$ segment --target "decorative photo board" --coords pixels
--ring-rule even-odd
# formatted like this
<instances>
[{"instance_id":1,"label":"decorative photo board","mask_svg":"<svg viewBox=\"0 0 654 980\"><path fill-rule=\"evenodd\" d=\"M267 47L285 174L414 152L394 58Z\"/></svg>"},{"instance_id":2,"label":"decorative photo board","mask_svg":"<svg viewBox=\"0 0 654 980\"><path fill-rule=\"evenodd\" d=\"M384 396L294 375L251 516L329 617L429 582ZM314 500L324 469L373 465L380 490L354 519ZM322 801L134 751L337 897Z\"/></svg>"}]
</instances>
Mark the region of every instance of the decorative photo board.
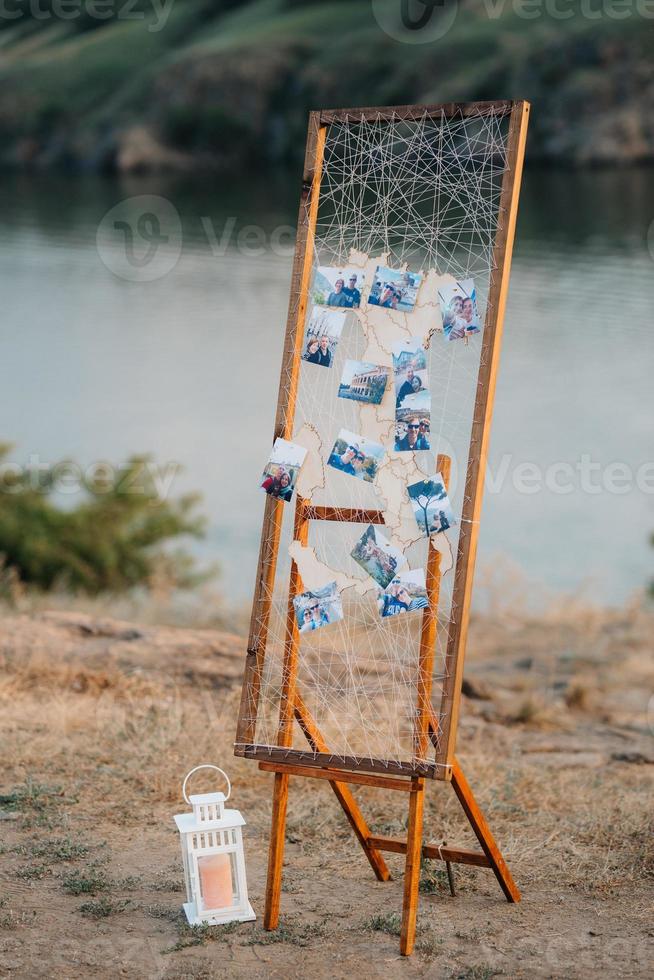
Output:
<instances>
[{"instance_id":1,"label":"decorative photo board","mask_svg":"<svg viewBox=\"0 0 654 980\"><path fill-rule=\"evenodd\" d=\"M401 952L413 949L420 856L492 867L509 902L520 897L454 755L484 476L529 110L527 102L501 102L319 111L311 114L274 437L307 450L294 482L294 503L267 492L235 751L276 774L265 925L274 929L278 920L289 775L328 779L378 879L389 878L382 850L406 853ZM422 846L422 800L428 779L451 782L482 847L480 852ZM409 794L407 841L372 835L346 784L370 783Z\"/></svg>"}]
</instances>

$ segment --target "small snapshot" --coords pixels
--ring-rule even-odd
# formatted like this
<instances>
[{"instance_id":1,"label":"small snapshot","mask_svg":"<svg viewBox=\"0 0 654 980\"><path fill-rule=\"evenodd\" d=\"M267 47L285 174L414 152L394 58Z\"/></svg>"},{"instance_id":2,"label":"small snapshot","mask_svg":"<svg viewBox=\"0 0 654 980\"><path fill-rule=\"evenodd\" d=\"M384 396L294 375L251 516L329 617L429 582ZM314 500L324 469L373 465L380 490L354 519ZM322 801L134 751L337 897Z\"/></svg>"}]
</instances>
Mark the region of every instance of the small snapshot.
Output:
<instances>
[{"instance_id":1,"label":"small snapshot","mask_svg":"<svg viewBox=\"0 0 654 980\"><path fill-rule=\"evenodd\" d=\"M313 282L312 299L315 304L348 310L359 308L361 303L361 293L365 283L365 278L361 271L355 268L346 268L335 266L321 266L316 269Z\"/></svg>"},{"instance_id":2,"label":"small snapshot","mask_svg":"<svg viewBox=\"0 0 654 980\"><path fill-rule=\"evenodd\" d=\"M271 454L262 476L261 488L268 494L285 502L291 501L300 470L307 454L306 448L278 437L274 443Z\"/></svg>"},{"instance_id":3,"label":"small snapshot","mask_svg":"<svg viewBox=\"0 0 654 980\"><path fill-rule=\"evenodd\" d=\"M395 576L387 587L378 591L378 605L380 614L383 618L426 608L428 604L426 588L425 573L423 569L407 570Z\"/></svg>"},{"instance_id":4,"label":"small snapshot","mask_svg":"<svg viewBox=\"0 0 654 980\"><path fill-rule=\"evenodd\" d=\"M371 404L379 404L382 400L386 387L390 370L389 366L377 365L372 363L353 360L346 360L338 392L338 397L349 399Z\"/></svg>"},{"instance_id":5,"label":"small snapshot","mask_svg":"<svg viewBox=\"0 0 654 980\"><path fill-rule=\"evenodd\" d=\"M333 468L368 482L373 482L385 451L383 446L361 436L344 429L341 429L327 462Z\"/></svg>"},{"instance_id":6,"label":"small snapshot","mask_svg":"<svg viewBox=\"0 0 654 980\"><path fill-rule=\"evenodd\" d=\"M430 436L430 395L428 391L422 391L411 396L407 397L400 408L396 410L395 451L416 451L427 450L431 449Z\"/></svg>"},{"instance_id":7,"label":"small snapshot","mask_svg":"<svg viewBox=\"0 0 654 980\"><path fill-rule=\"evenodd\" d=\"M293 600L299 633L307 633L322 627L339 621L344 618L341 598L338 592L336 580L316 591L307 591L296 596Z\"/></svg>"},{"instance_id":8,"label":"small snapshot","mask_svg":"<svg viewBox=\"0 0 654 980\"><path fill-rule=\"evenodd\" d=\"M384 266L378 266L376 270L368 299L368 305L383 307L405 313L409 313L414 310L418 292L423 278L421 274L408 271L404 272L393 270Z\"/></svg>"},{"instance_id":9,"label":"small snapshot","mask_svg":"<svg viewBox=\"0 0 654 980\"><path fill-rule=\"evenodd\" d=\"M413 337L405 341L397 341L392 347L394 380L397 409L401 406L405 398L422 390L429 390L426 355L423 341L421 337Z\"/></svg>"},{"instance_id":10,"label":"small snapshot","mask_svg":"<svg viewBox=\"0 0 654 980\"><path fill-rule=\"evenodd\" d=\"M343 312L329 311L318 306L314 306L306 328L302 351L302 359L308 362L326 367L332 366L336 350L345 322L345 316Z\"/></svg>"},{"instance_id":11,"label":"small snapshot","mask_svg":"<svg viewBox=\"0 0 654 980\"><path fill-rule=\"evenodd\" d=\"M395 343L392 348L395 395L396 399L396 408L400 407L406 398L421 391L429 390L426 354L421 337L416 337L409 340Z\"/></svg>"},{"instance_id":12,"label":"small snapshot","mask_svg":"<svg viewBox=\"0 0 654 980\"><path fill-rule=\"evenodd\" d=\"M439 290L439 300L443 317L443 329L446 340L451 341L481 332L481 323L477 308L474 280L470 278L462 280L443 286Z\"/></svg>"},{"instance_id":13,"label":"small snapshot","mask_svg":"<svg viewBox=\"0 0 654 980\"><path fill-rule=\"evenodd\" d=\"M400 341L392 346L396 408L395 451L417 451L430 449L430 423L431 397L429 389L426 356L422 338L414 337L404 341Z\"/></svg>"},{"instance_id":14,"label":"small snapshot","mask_svg":"<svg viewBox=\"0 0 654 980\"><path fill-rule=\"evenodd\" d=\"M407 566L407 560L402 551L391 543L377 526L370 524L351 553L352 557L382 588L386 588L397 573Z\"/></svg>"},{"instance_id":15,"label":"small snapshot","mask_svg":"<svg viewBox=\"0 0 654 980\"><path fill-rule=\"evenodd\" d=\"M424 536L439 533L446 530L457 523L447 494L441 474L437 474L434 478L419 481L407 487L409 497L418 526Z\"/></svg>"}]
</instances>

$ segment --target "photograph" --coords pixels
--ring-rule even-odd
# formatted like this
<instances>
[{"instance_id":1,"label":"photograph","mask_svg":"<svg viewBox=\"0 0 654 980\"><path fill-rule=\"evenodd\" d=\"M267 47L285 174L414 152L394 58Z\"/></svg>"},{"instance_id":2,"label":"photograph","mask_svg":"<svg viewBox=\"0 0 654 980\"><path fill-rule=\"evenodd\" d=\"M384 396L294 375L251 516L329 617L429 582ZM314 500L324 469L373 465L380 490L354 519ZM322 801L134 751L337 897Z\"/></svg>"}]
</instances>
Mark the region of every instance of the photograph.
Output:
<instances>
[{"instance_id":1,"label":"photograph","mask_svg":"<svg viewBox=\"0 0 654 980\"><path fill-rule=\"evenodd\" d=\"M403 552L389 541L377 526L370 524L351 553L352 558L383 588L408 564Z\"/></svg>"},{"instance_id":2,"label":"photograph","mask_svg":"<svg viewBox=\"0 0 654 980\"><path fill-rule=\"evenodd\" d=\"M429 388L426 353L422 337L413 337L405 341L398 341L392 345L393 367L396 402L396 407L399 408L407 397Z\"/></svg>"},{"instance_id":3,"label":"photograph","mask_svg":"<svg viewBox=\"0 0 654 980\"><path fill-rule=\"evenodd\" d=\"M408 271L402 271L394 270L384 266L377 266L370 292L368 299L368 305L383 307L405 313L412 312L416 304L417 294L423 279L421 274Z\"/></svg>"},{"instance_id":4,"label":"photograph","mask_svg":"<svg viewBox=\"0 0 654 980\"><path fill-rule=\"evenodd\" d=\"M443 330L446 340L460 339L466 336L479 333L481 329L481 323L477 308L475 287L473 279L464 279L439 288L439 299L443 320Z\"/></svg>"},{"instance_id":5,"label":"photograph","mask_svg":"<svg viewBox=\"0 0 654 980\"><path fill-rule=\"evenodd\" d=\"M400 408L396 409L395 443L394 448L397 452L427 450L431 449L430 434L430 393L426 390L407 397Z\"/></svg>"},{"instance_id":6,"label":"photograph","mask_svg":"<svg viewBox=\"0 0 654 980\"><path fill-rule=\"evenodd\" d=\"M409 497L418 526L424 536L445 531L457 523L445 488L442 476L439 472L434 478L419 481L407 487Z\"/></svg>"},{"instance_id":7,"label":"photograph","mask_svg":"<svg viewBox=\"0 0 654 980\"><path fill-rule=\"evenodd\" d=\"M385 391L390 371L388 366L353 360L346 360L338 392L338 397L374 404L380 404Z\"/></svg>"},{"instance_id":8,"label":"photograph","mask_svg":"<svg viewBox=\"0 0 654 980\"><path fill-rule=\"evenodd\" d=\"M386 588L378 590L378 605L380 614L382 618L388 617L407 612L424 609L429 605L426 589L425 573L423 569L408 569L394 577Z\"/></svg>"},{"instance_id":9,"label":"photograph","mask_svg":"<svg viewBox=\"0 0 654 980\"><path fill-rule=\"evenodd\" d=\"M361 293L365 283L365 278L360 269L335 266L321 266L316 268L314 275L312 291L312 301L319 305L346 309L355 309L359 307L361 302Z\"/></svg>"},{"instance_id":10,"label":"photograph","mask_svg":"<svg viewBox=\"0 0 654 980\"><path fill-rule=\"evenodd\" d=\"M289 502L292 498L300 469L305 459L307 452L306 448L278 437L274 443L272 451L262 476L261 488L269 495L280 499L285 502Z\"/></svg>"},{"instance_id":11,"label":"photograph","mask_svg":"<svg viewBox=\"0 0 654 980\"><path fill-rule=\"evenodd\" d=\"M343 612L342 603L335 580L317 591L306 591L294 597L293 601L299 633L307 633L343 619Z\"/></svg>"},{"instance_id":12,"label":"photograph","mask_svg":"<svg viewBox=\"0 0 654 980\"><path fill-rule=\"evenodd\" d=\"M373 481L376 475L378 467L385 454L384 446L344 429L341 429L328 460L328 465L336 469L369 482Z\"/></svg>"},{"instance_id":13,"label":"photograph","mask_svg":"<svg viewBox=\"0 0 654 980\"><path fill-rule=\"evenodd\" d=\"M313 306L304 337L302 351L302 359L310 363L326 367L331 367L345 321L345 312L325 310L319 306Z\"/></svg>"}]
</instances>

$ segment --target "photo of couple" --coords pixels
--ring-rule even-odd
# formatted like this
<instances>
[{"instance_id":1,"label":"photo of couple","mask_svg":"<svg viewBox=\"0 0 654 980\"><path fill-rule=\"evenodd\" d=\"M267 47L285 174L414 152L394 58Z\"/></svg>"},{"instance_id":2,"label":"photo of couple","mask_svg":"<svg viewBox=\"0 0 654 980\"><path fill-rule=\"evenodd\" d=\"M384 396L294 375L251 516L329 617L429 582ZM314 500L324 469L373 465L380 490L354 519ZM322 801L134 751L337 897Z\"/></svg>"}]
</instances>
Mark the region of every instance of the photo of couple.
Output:
<instances>
[{"instance_id":1,"label":"photo of couple","mask_svg":"<svg viewBox=\"0 0 654 980\"><path fill-rule=\"evenodd\" d=\"M335 581L316 591L307 591L296 596L293 600L297 624L300 633L306 633L311 632L323 626L340 621L344 618L342 604L337 588L337 584Z\"/></svg>"},{"instance_id":2,"label":"photo of couple","mask_svg":"<svg viewBox=\"0 0 654 980\"><path fill-rule=\"evenodd\" d=\"M366 530L351 553L352 558L383 588L387 586L397 573L407 566L407 560L401 550L393 545L376 526L371 524Z\"/></svg>"},{"instance_id":3,"label":"photo of couple","mask_svg":"<svg viewBox=\"0 0 654 980\"><path fill-rule=\"evenodd\" d=\"M407 396L429 388L425 348L421 337L413 337L405 341L399 341L392 345L393 366L396 401L396 407L400 407Z\"/></svg>"},{"instance_id":4,"label":"photo of couple","mask_svg":"<svg viewBox=\"0 0 654 980\"><path fill-rule=\"evenodd\" d=\"M481 323L477 309L474 280L470 278L456 282L450 285L439 287L439 300L443 317L443 330L446 340L451 341L481 332Z\"/></svg>"},{"instance_id":5,"label":"photo of couple","mask_svg":"<svg viewBox=\"0 0 654 980\"><path fill-rule=\"evenodd\" d=\"M287 502L291 501L300 469L308 451L303 447L278 437L275 442L269 459L262 476L261 488L269 495Z\"/></svg>"},{"instance_id":6,"label":"photo of couple","mask_svg":"<svg viewBox=\"0 0 654 980\"><path fill-rule=\"evenodd\" d=\"M422 281L422 275L417 273L396 271L384 266L377 266L373 282L368 299L368 305L378 306L406 313L412 312L415 306L418 291Z\"/></svg>"},{"instance_id":7,"label":"photo of couple","mask_svg":"<svg viewBox=\"0 0 654 980\"><path fill-rule=\"evenodd\" d=\"M328 459L328 465L335 469L368 482L373 482L379 465L385 453L383 446L347 430L342 429L339 433L331 453Z\"/></svg>"},{"instance_id":8,"label":"photo of couple","mask_svg":"<svg viewBox=\"0 0 654 980\"><path fill-rule=\"evenodd\" d=\"M432 479L422 480L407 487L409 497L418 526L424 536L448 530L452 526L457 523L445 488L443 479L440 473Z\"/></svg>"},{"instance_id":9,"label":"photo of couple","mask_svg":"<svg viewBox=\"0 0 654 980\"><path fill-rule=\"evenodd\" d=\"M399 452L428 450L431 448L430 437L430 414L429 409L416 403L415 407L411 405L398 410L396 414L395 442L394 449ZM429 394L425 393L429 405Z\"/></svg>"},{"instance_id":10,"label":"photo of couple","mask_svg":"<svg viewBox=\"0 0 654 980\"><path fill-rule=\"evenodd\" d=\"M413 570L407 570L394 577L387 587L378 591L378 608L382 618L393 616L403 613L423 609L429 606L426 589L425 574L423 568Z\"/></svg>"},{"instance_id":11,"label":"photo of couple","mask_svg":"<svg viewBox=\"0 0 654 980\"><path fill-rule=\"evenodd\" d=\"M321 266L316 269L314 276L312 295L313 302L318 305L346 309L355 309L360 307L361 299L361 292L365 283L365 278L359 269L325 266Z\"/></svg>"},{"instance_id":12,"label":"photo of couple","mask_svg":"<svg viewBox=\"0 0 654 980\"><path fill-rule=\"evenodd\" d=\"M337 346L344 326L345 316L343 312L325 310L318 306L314 306L307 325L302 350L302 359L310 363L326 367L332 366Z\"/></svg>"}]
</instances>

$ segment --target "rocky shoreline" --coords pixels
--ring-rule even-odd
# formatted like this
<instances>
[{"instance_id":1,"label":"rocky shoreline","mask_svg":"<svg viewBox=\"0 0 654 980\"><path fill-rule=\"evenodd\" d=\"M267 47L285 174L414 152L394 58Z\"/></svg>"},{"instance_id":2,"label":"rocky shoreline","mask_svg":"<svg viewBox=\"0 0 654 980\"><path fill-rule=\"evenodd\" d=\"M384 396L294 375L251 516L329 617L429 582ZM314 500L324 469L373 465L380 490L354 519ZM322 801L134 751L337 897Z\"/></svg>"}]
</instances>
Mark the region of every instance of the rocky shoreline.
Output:
<instances>
[{"instance_id":1,"label":"rocky shoreline","mask_svg":"<svg viewBox=\"0 0 654 980\"><path fill-rule=\"evenodd\" d=\"M622 166L654 161L654 81L650 37L633 15L626 19L588 18L572 7L569 18L523 22L507 9L490 17L482 0L473 0L460 9L453 27L444 38L429 44L402 44L387 35L374 20L368 2L321 4L288 0L276 5L222 3L214 12L179 3L161 30L151 33L144 21L107 22L82 30L74 23L58 24L55 36L48 20L27 25L4 43L0 57L0 132L2 139L1 164L15 168L66 168L78 171L144 172L214 170L232 174L246 169L301 164L308 110L318 107L526 98L533 103L527 161L567 167Z\"/></svg>"}]
</instances>

